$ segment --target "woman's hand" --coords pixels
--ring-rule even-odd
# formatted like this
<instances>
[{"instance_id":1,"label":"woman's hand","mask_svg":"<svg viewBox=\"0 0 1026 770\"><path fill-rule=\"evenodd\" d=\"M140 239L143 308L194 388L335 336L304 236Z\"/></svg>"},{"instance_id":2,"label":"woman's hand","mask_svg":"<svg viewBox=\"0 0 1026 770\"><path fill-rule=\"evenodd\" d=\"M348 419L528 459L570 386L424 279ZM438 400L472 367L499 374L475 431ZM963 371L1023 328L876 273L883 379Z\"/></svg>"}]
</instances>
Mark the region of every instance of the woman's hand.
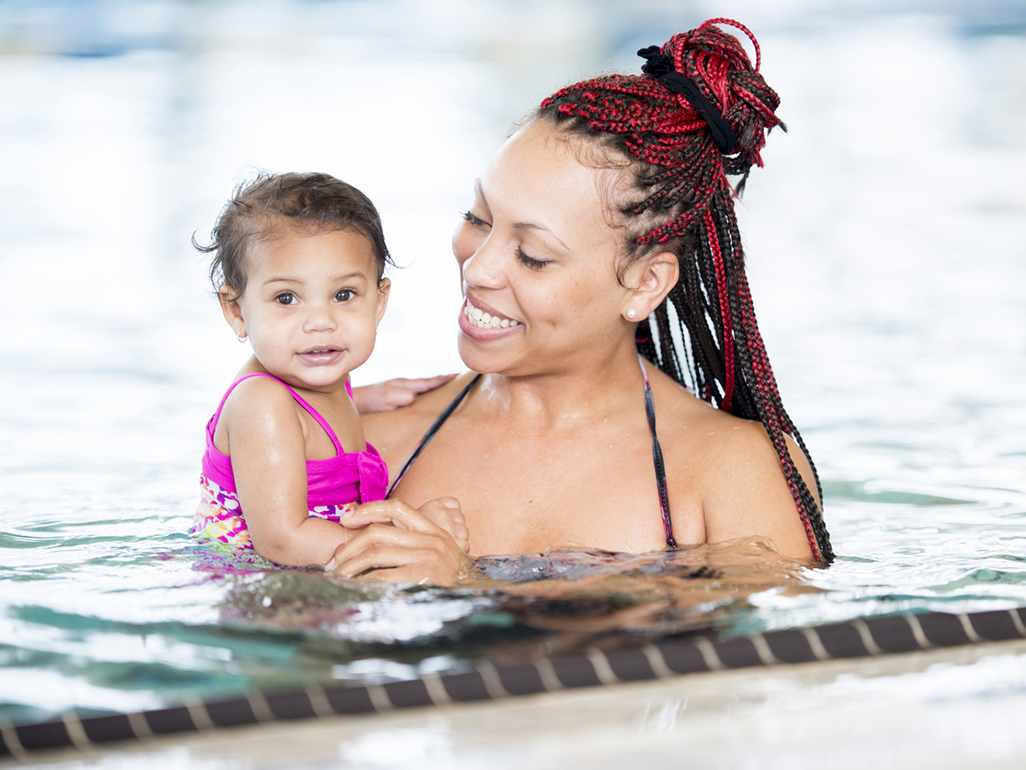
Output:
<instances>
[{"instance_id":1,"label":"woman's hand","mask_svg":"<svg viewBox=\"0 0 1026 770\"><path fill-rule=\"evenodd\" d=\"M354 514L343 522L348 529L360 529L350 541L338 547L324 569L343 577L365 576L371 579L399 583L425 583L441 586L452 586L471 568L473 561L468 555L467 531L457 501L452 498L440 498L429 502L417 510L399 500L387 500L361 505ZM432 517L452 525L455 534L433 522Z\"/></svg>"},{"instance_id":2,"label":"woman's hand","mask_svg":"<svg viewBox=\"0 0 1026 770\"><path fill-rule=\"evenodd\" d=\"M456 375L451 374L427 378L408 379L398 378L379 383L353 388L353 400L358 412L362 414L390 411L410 404L417 395L433 390L451 381Z\"/></svg>"}]
</instances>

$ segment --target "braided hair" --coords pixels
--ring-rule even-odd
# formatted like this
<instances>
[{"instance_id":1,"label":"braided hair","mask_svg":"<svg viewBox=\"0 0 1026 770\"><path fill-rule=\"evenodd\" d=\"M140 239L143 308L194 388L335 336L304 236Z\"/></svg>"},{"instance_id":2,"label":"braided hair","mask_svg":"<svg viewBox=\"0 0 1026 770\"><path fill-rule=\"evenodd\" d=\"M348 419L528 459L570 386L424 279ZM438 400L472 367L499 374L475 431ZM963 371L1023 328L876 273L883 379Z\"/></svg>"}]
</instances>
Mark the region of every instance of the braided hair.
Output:
<instances>
[{"instance_id":1,"label":"braided hair","mask_svg":"<svg viewBox=\"0 0 1026 770\"><path fill-rule=\"evenodd\" d=\"M762 422L774 446L815 558L826 563L834 557L820 509L789 454L785 436L791 436L808 459L821 496L819 478L803 440L784 408L757 323L744 265L744 255L732 198L741 194L752 165L761 166L766 133L775 126L787 129L775 114L780 99L759 73L761 51L751 31L730 19L713 19L686 33L675 35L660 48L651 47L638 53L648 59L643 75L607 75L566 87L543 101L533 117L552 121L558 129L609 149L611 165L622 168L626 157L634 191L618 208L626 227L626 257L620 268L621 281L627 264L656 250L676 252L681 276L660 307L638 327L637 350L677 382L691 386L706 401L737 416ZM720 30L716 24L732 24L750 37L757 53L754 68L739 39ZM667 84L666 73L701 93L691 98ZM741 177L733 188L728 175Z\"/></svg>"}]
</instances>

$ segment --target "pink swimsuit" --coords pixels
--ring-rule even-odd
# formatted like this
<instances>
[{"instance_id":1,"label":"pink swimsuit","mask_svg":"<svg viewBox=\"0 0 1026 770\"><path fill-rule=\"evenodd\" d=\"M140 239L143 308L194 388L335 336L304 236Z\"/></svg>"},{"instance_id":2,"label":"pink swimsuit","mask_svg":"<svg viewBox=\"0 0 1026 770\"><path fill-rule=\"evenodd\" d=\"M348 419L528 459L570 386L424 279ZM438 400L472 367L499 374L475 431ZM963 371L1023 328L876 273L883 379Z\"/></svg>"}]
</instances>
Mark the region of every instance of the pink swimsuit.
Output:
<instances>
[{"instance_id":1,"label":"pink swimsuit","mask_svg":"<svg viewBox=\"0 0 1026 770\"><path fill-rule=\"evenodd\" d=\"M202 460L201 501L194 518L193 534L202 539L240 549L254 549L239 501L230 458L215 447L213 438L221 412L228 397L238 384L252 377L266 377L282 384L292 396L323 428L335 446L337 456L326 459L307 461L309 515L337 522L342 514L352 510L360 503L384 499L388 477L386 465L376 450L368 443L366 451L346 453L327 420L291 388L280 380L268 374L251 374L237 380L226 392L216 412L207 424L205 453ZM347 391L352 395L348 382Z\"/></svg>"}]
</instances>

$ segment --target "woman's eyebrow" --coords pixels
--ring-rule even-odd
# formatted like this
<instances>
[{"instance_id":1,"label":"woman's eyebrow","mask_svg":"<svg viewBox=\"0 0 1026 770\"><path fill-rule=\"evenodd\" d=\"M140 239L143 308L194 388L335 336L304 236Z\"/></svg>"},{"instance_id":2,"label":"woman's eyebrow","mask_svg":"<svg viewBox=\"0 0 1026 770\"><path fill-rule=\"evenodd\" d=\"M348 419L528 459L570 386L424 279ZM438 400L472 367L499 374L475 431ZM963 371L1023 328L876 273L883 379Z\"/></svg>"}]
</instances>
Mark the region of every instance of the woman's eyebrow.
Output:
<instances>
[{"instance_id":1,"label":"woman's eyebrow","mask_svg":"<svg viewBox=\"0 0 1026 770\"><path fill-rule=\"evenodd\" d=\"M549 228L536 223L522 222L512 223L513 229L526 229L542 231L551 235L565 250L570 251L569 247ZM475 181L475 191L478 196L485 207L491 210L483 191L480 178Z\"/></svg>"}]
</instances>

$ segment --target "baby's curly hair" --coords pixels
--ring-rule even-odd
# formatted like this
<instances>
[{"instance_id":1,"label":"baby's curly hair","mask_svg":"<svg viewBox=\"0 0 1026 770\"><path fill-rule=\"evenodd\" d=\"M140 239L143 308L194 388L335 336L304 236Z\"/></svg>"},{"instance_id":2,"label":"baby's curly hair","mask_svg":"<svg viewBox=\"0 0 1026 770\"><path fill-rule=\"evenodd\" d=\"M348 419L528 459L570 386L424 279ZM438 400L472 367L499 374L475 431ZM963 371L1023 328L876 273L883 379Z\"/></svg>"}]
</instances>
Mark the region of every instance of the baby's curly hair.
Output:
<instances>
[{"instance_id":1,"label":"baby's curly hair","mask_svg":"<svg viewBox=\"0 0 1026 770\"><path fill-rule=\"evenodd\" d=\"M314 234L342 230L352 230L366 237L372 245L378 266L378 281L382 279L386 265L394 265L385 243L380 217L373 203L360 190L325 173L300 173L264 174L240 185L222 211L211 233L211 242L207 245L200 245L193 235L192 245L201 252L215 254L208 273L215 292L226 286L233 292L232 301L244 294L247 279L245 267L247 253L253 241L274 236L284 225Z\"/></svg>"}]
</instances>

